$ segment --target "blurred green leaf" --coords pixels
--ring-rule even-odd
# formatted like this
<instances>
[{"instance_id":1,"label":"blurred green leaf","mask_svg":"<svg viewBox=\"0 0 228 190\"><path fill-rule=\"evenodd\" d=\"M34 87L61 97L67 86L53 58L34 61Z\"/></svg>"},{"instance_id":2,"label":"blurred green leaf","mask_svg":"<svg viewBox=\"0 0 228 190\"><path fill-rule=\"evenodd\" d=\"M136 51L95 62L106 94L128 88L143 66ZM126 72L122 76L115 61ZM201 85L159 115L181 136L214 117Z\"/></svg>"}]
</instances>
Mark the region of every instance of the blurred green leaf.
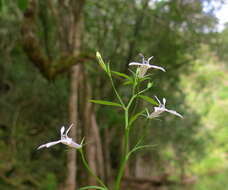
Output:
<instances>
[{"instance_id":1,"label":"blurred green leaf","mask_svg":"<svg viewBox=\"0 0 228 190\"><path fill-rule=\"evenodd\" d=\"M133 81L128 81L130 80L126 81L122 84L125 85L130 85L134 83Z\"/></svg>"},{"instance_id":2,"label":"blurred green leaf","mask_svg":"<svg viewBox=\"0 0 228 190\"><path fill-rule=\"evenodd\" d=\"M145 110L141 110L143 111L137 113L131 117L129 122L129 126L131 126L136 119L144 112L145 112Z\"/></svg>"},{"instance_id":3,"label":"blurred green leaf","mask_svg":"<svg viewBox=\"0 0 228 190\"><path fill-rule=\"evenodd\" d=\"M99 100L90 100L90 102L98 104L107 105L121 107L123 106L121 104L109 101Z\"/></svg>"},{"instance_id":4,"label":"blurred green leaf","mask_svg":"<svg viewBox=\"0 0 228 190\"><path fill-rule=\"evenodd\" d=\"M139 97L144 100L154 105L158 105L158 103L154 100L151 98L147 96L140 95L137 97Z\"/></svg>"},{"instance_id":5,"label":"blurred green leaf","mask_svg":"<svg viewBox=\"0 0 228 190\"><path fill-rule=\"evenodd\" d=\"M151 77L147 76L146 77L140 78L139 79L140 82L142 82L146 80L151 80Z\"/></svg>"},{"instance_id":6,"label":"blurred green leaf","mask_svg":"<svg viewBox=\"0 0 228 190\"><path fill-rule=\"evenodd\" d=\"M112 73L119 76L127 79L131 81L132 81L132 78L125 74L120 72L115 71L111 71Z\"/></svg>"}]
</instances>

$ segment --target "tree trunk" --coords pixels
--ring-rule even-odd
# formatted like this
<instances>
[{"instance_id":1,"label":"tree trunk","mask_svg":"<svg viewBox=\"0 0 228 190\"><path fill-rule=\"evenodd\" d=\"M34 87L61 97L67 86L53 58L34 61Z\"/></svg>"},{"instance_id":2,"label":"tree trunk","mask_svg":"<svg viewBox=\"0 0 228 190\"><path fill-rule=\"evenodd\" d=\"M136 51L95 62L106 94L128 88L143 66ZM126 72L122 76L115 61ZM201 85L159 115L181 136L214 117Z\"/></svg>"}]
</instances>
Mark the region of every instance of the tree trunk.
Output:
<instances>
[{"instance_id":1,"label":"tree trunk","mask_svg":"<svg viewBox=\"0 0 228 190\"><path fill-rule=\"evenodd\" d=\"M38 39L36 35L36 29L37 5L38 0L28 0L28 7L24 14L24 18L21 30L22 38L22 44L25 51L32 63L39 69L41 73L45 78L49 80L53 80L55 76L59 73L64 72L71 65L78 63L82 64L83 60L79 58L80 53L81 43L82 26L83 22L82 17L83 7L86 0L63 0L54 2L52 1L48 1L48 4L51 8L54 17L58 20L59 28L59 36L60 38L58 42L61 50L65 53L60 60L53 64L52 60L47 56L43 52ZM79 84L78 79L80 74L79 69L79 64L71 67L69 79L70 79L69 96L69 122L74 124L74 126L70 132L70 136L75 140L77 139L78 123L78 86ZM76 150L70 148L67 154L67 175L65 183L66 187L64 188L67 190L76 190Z\"/></svg>"},{"instance_id":2,"label":"tree trunk","mask_svg":"<svg viewBox=\"0 0 228 190\"><path fill-rule=\"evenodd\" d=\"M71 67L70 78L70 90L69 95L70 93L69 100L69 121L74 124L70 132L70 136L74 139L76 139L77 133L76 134L77 128L78 121L77 123L78 117L78 105L77 107L78 101L78 84L77 77L79 73L79 65L78 65ZM69 190L75 190L76 188L76 150L74 149L69 149L69 151L67 153L67 169L66 188L64 189Z\"/></svg>"},{"instance_id":3,"label":"tree trunk","mask_svg":"<svg viewBox=\"0 0 228 190\"><path fill-rule=\"evenodd\" d=\"M86 146L86 150L87 158L90 168L94 171L95 174L104 179L104 175L103 156L101 142L100 135L98 127L96 120L95 112L94 112L92 104L92 103L88 101L92 98L91 92L91 88L87 80L87 78L85 70L83 65L81 65L81 69L80 72L83 76L82 80L79 80L82 82L81 87L80 89L84 89L81 92L81 99L84 99L81 103L81 109L83 113L83 120L84 132L87 140L89 144ZM89 175L87 178L88 180L88 185L95 185L97 184L94 177Z\"/></svg>"},{"instance_id":4,"label":"tree trunk","mask_svg":"<svg viewBox=\"0 0 228 190\"><path fill-rule=\"evenodd\" d=\"M81 42L82 27L83 23L82 15L83 10L84 0L80 0L75 2L71 1L69 2L72 2L66 5L70 7L74 5L74 9L75 13L73 11L71 17L68 19L72 19L72 22L69 23L69 48L73 50L73 55L77 55L76 56L80 54ZM71 67L70 74L70 83L69 110L69 117L70 123L72 123L76 126L71 129L71 136L75 141L77 138L77 131L79 131L78 124L79 119L78 108L79 103L78 102L79 85L80 65L76 65ZM77 171L76 164L76 150L74 149L70 149L67 154L67 166L68 172L67 170L66 186L66 190L75 190L76 188L76 175Z\"/></svg>"}]
</instances>

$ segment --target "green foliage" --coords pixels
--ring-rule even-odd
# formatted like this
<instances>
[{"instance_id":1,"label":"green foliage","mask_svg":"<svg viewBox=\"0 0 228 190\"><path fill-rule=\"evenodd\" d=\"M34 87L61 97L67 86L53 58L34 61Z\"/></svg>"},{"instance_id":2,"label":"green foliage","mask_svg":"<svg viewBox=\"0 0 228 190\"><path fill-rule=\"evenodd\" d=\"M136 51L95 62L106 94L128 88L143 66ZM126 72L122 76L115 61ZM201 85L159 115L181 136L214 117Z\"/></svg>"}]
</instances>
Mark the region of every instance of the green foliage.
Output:
<instances>
[{"instance_id":1,"label":"green foliage","mask_svg":"<svg viewBox=\"0 0 228 190\"><path fill-rule=\"evenodd\" d=\"M195 186L194 184L194 189L197 190L215 190L213 189L220 190L226 190L227 185L228 169L223 169L225 170L220 170L219 172L215 171L214 172L212 171L209 175L205 176L205 175L199 177L199 181Z\"/></svg>"},{"instance_id":2,"label":"green foliage","mask_svg":"<svg viewBox=\"0 0 228 190\"><path fill-rule=\"evenodd\" d=\"M227 98L228 94L226 89L227 71L224 67L223 63L213 54L207 46L202 46L199 50L201 56L194 62L192 74L185 76L182 80L182 86L187 95L186 100L192 108L196 110L201 116L200 124L201 122L202 128L198 136L205 137L208 133L210 137L203 140L206 141L205 154L202 160L195 163L190 167L192 171L199 175L199 179L194 188L197 189L219 189L224 190L228 183L223 179L226 177L227 167L227 162L226 157L228 132L226 126L228 125L228 121L226 116L228 113L226 108L228 104Z\"/></svg>"}]
</instances>

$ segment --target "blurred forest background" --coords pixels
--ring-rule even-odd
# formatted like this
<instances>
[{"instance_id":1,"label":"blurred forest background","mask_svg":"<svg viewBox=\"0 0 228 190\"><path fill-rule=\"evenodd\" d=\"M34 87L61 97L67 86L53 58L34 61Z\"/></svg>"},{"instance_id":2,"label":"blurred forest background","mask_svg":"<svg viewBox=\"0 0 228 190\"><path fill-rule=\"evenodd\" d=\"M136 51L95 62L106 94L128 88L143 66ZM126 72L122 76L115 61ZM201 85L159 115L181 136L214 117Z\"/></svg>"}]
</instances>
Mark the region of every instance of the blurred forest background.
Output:
<instances>
[{"instance_id":1,"label":"blurred forest background","mask_svg":"<svg viewBox=\"0 0 228 190\"><path fill-rule=\"evenodd\" d=\"M0 0L0 190L72 190L84 185L95 185L94 178L88 175L75 151L62 145L38 151L36 149L39 145L59 138L59 130L62 125L76 124L70 135L78 143L85 135L87 144L86 151L88 162L95 172L111 185L117 169L121 152L122 128L123 117L118 109L95 105L89 102L89 99L103 99L113 101L115 98L109 82L97 63L95 56L96 51L100 51L105 60L109 61L112 69L129 74L128 65L129 61L140 61L139 53L143 53L146 57L155 56L151 63L163 67L168 71L164 74L158 71L152 71L153 89L146 95L151 96L166 97L170 108L176 110L184 116L183 121L168 114L158 120L146 122L139 120L133 132L131 141L133 145L138 137L146 132L145 143L157 145L151 150L144 150L135 154L128 165L122 185L122 189L137 190L169 189L174 190L186 189L193 190L225 190L228 186L228 79L227 71L228 53L228 25L222 31L218 31L217 26L218 21L215 16L216 9L223 6L224 1L214 0ZM124 94L130 93L122 78L114 78L119 90ZM147 124L147 131L143 129Z\"/></svg>"}]
</instances>

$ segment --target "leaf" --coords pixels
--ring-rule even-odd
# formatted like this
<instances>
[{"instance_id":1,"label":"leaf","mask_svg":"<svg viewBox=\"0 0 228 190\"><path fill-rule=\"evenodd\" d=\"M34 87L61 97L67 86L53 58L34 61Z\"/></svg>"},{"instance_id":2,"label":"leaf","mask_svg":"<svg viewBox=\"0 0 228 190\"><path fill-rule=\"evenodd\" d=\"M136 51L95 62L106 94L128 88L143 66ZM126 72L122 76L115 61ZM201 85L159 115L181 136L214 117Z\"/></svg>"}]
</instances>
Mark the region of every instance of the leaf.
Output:
<instances>
[{"instance_id":1,"label":"leaf","mask_svg":"<svg viewBox=\"0 0 228 190\"><path fill-rule=\"evenodd\" d=\"M98 104L107 105L113 106L122 107L122 105L118 103L109 101L99 100L90 100L90 102Z\"/></svg>"},{"instance_id":2,"label":"leaf","mask_svg":"<svg viewBox=\"0 0 228 190\"><path fill-rule=\"evenodd\" d=\"M87 187L82 187L77 190L81 190L94 189L105 190L109 190L103 187L97 186L85 186Z\"/></svg>"},{"instance_id":3,"label":"leaf","mask_svg":"<svg viewBox=\"0 0 228 190\"><path fill-rule=\"evenodd\" d=\"M126 81L122 84L125 85L130 85L135 83L132 81Z\"/></svg>"},{"instance_id":4,"label":"leaf","mask_svg":"<svg viewBox=\"0 0 228 190\"><path fill-rule=\"evenodd\" d=\"M142 82L146 80L151 80L151 77L142 77L144 78L139 78L139 81Z\"/></svg>"},{"instance_id":5,"label":"leaf","mask_svg":"<svg viewBox=\"0 0 228 190\"><path fill-rule=\"evenodd\" d=\"M111 71L112 73L119 76L127 79L131 81L132 81L132 78L129 76L123 73L118 72L114 71Z\"/></svg>"},{"instance_id":6,"label":"leaf","mask_svg":"<svg viewBox=\"0 0 228 190\"><path fill-rule=\"evenodd\" d=\"M142 111L137 113L131 117L129 122L129 126L131 126L134 121L146 110L142 110Z\"/></svg>"},{"instance_id":7,"label":"leaf","mask_svg":"<svg viewBox=\"0 0 228 190\"><path fill-rule=\"evenodd\" d=\"M147 96L140 95L137 97L139 97L150 103L154 105L158 105L158 103L154 100L151 98Z\"/></svg>"}]
</instances>

